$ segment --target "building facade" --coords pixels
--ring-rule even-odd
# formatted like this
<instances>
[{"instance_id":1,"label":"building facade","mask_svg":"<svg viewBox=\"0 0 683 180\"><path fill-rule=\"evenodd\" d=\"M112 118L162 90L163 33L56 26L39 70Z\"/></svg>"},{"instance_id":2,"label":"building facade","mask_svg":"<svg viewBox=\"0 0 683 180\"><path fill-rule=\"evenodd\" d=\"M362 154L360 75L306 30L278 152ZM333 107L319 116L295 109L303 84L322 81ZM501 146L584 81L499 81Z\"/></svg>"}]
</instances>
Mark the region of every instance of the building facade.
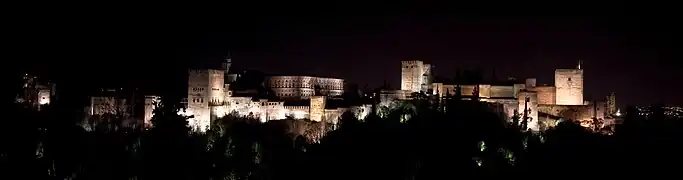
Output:
<instances>
[{"instance_id":1,"label":"building facade","mask_svg":"<svg viewBox=\"0 0 683 180\"><path fill-rule=\"evenodd\" d=\"M16 96L15 102L24 104L36 109L41 110L41 106L47 105L51 103L56 97L56 84L54 83L48 82L36 76L28 74L24 74L22 78L23 82L21 92Z\"/></svg>"},{"instance_id":2,"label":"building facade","mask_svg":"<svg viewBox=\"0 0 683 180\"><path fill-rule=\"evenodd\" d=\"M556 104L561 105L584 105L583 94L583 69L556 69L555 74L556 100Z\"/></svg>"},{"instance_id":3,"label":"building facade","mask_svg":"<svg viewBox=\"0 0 683 180\"><path fill-rule=\"evenodd\" d=\"M188 74L188 92L186 109L181 113L193 117L188 120L190 126L196 131L204 132L209 129L212 121L227 115L256 118L264 122L289 118L300 119L309 119L315 121L326 121L335 122L345 112L360 112L360 115L366 115L369 111L365 105L346 107L331 107L326 104L328 98L344 95L344 79L307 76L270 76L266 78L265 86L280 100L256 99L250 96L246 97L233 96L230 86L231 81L226 75L231 63L231 59L226 59L221 69L217 70L210 69L190 70ZM154 106L146 106L146 111L153 111ZM148 122L151 117L146 115L144 121ZM150 98L149 102L153 102L155 98ZM304 103L288 103L292 101Z\"/></svg>"},{"instance_id":4,"label":"building facade","mask_svg":"<svg viewBox=\"0 0 683 180\"><path fill-rule=\"evenodd\" d=\"M342 96L344 92L344 80L336 78L329 78L306 76L269 76L266 81L267 87L272 90L276 97L287 99L308 99L313 96Z\"/></svg>"},{"instance_id":5,"label":"building facade","mask_svg":"<svg viewBox=\"0 0 683 180\"><path fill-rule=\"evenodd\" d=\"M401 90L412 92L427 92L431 84L432 76L431 72L432 68L431 64L426 64L421 61L417 60L412 60L408 61L401 61Z\"/></svg>"},{"instance_id":6,"label":"building facade","mask_svg":"<svg viewBox=\"0 0 683 180\"><path fill-rule=\"evenodd\" d=\"M584 126L593 126L594 119L606 122L610 120L610 113L614 113L616 108L612 95L605 101L584 101L583 70L578 65L576 69L556 69L555 74L555 86L538 85L536 78L528 78L523 81L512 84L490 84L486 83L478 84L446 84L438 82L430 83L431 94L442 98L447 96L454 97L456 92L456 87L460 86L462 99L469 99L475 95L482 101L501 105L496 107L504 110L508 120L517 113L521 118L527 111L527 125L529 129L536 131L543 130L554 125L561 120L571 120L580 122ZM420 74L425 75L424 68L426 64L420 61L403 61L401 79L402 85L400 91L385 91L382 97L380 105L387 106L392 101L408 99L407 93L425 91L418 88L420 84L428 82L423 79L417 78Z\"/></svg>"}]
</instances>

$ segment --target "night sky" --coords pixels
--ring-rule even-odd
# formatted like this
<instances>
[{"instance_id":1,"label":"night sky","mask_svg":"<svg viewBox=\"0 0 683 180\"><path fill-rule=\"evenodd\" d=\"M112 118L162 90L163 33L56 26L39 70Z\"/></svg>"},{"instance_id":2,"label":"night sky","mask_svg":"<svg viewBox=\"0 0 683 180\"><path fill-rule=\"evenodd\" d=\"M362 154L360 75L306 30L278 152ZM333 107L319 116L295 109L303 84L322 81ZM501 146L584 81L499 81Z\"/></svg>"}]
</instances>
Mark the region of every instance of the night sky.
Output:
<instances>
[{"instance_id":1,"label":"night sky","mask_svg":"<svg viewBox=\"0 0 683 180\"><path fill-rule=\"evenodd\" d=\"M230 51L235 69L251 69L280 74L312 74L342 78L349 83L379 87L385 80L393 87L400 88L400 60L422 60L436 66L435 72L437 76L454 77L456 68L467 69L481 68L489 78L494 70L499 80L511 75L518 78L537 77L539 84L552 84L554 68L574 68L579 60L583 60L586 98L602 98L612 91L616 93L619 106L663 102L683 105L683 95L677 95L679 83L683 82L679 56L680 29L675 24L676 20L654 16L648 17L623 16L619 13L608 16L485 16L463 15L416 15L396 13L380 16L365 16L346 14L325 13L317 16L236 16L228 15L199 20L169 18L120 16L108 16L92 21L82 18L51 18L28 22L18 22L23 28L12 38L20 63L25 63L24 69L33 69L72 85L76 82L85 82L89 85L96 85L95 77L117 84L145 87L173 87L169 84L185 84L178 77L184 76L188 67L217 66Z\"/></svg>"}]
</instances>

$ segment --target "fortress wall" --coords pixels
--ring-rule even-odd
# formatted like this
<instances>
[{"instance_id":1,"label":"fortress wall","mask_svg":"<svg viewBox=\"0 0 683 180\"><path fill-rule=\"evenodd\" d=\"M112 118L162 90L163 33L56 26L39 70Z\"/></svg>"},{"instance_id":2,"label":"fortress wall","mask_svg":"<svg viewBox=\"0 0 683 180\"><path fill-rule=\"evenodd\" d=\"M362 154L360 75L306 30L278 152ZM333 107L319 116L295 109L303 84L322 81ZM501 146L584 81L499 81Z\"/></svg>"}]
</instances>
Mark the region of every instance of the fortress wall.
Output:
<instances>
[{"instance_id":1,"label":"fortress wall","mask_svg":"<svg viewBox=\"0 0 683 180\"><path fill-rule=\"evenodd\" d=\"M491 97L491 85L481 84L483 85L479 85L479 96L483 98L487 98ZM466 96L472 96L475 88L477 85L465 85L461 85L461 95Z\"/></svg>"},{"instance_id":2,"label":"fortress wall","mask_svg":"<svg viewBox=\"0 0 683 180\"><path fill-rule=\"evenodd\" d=\"M514 86L497 86L493 85L495 86L491 86L490 91L490 97L494 98L507 97L511 98L514 97L515 93L514 90Z\"/></svg>"},{"instance_id":3,"label":"fortress wall","mask_svg":"<svg viewBox=\"0 0 683 180\"><path fill-rule=\"evenodd\" d=\"M551 86L540 86L533 89L538 93L539 103L540 104L556 104L556 91L555 87Z\"/></svg>"},{"instance_id":4,"label":"fortress wall","mask_svg":"<svg viewBox=\"0 0 683 180\"><path fill-rule=\"evenodd\" d=\"M556 104L561 105L584 105L583 94L583 70L579 69L557 69L555 72L556 101Z\"/></svg>"},{"instance_id":5,"label":"fortress wall","mask_svg":"<svg viewBox=\"0 0 683 180\"><path fill-rule=\"evenodd\" d=\"M584 121L588 121L592 120L594 108L592 104L590 105L539 105L539 112L551 115L560 117L566 120ZM598 114L597 119L604 119L604 116L600 114L604 108L598 107Z\"/></svg>"}]
</instances>

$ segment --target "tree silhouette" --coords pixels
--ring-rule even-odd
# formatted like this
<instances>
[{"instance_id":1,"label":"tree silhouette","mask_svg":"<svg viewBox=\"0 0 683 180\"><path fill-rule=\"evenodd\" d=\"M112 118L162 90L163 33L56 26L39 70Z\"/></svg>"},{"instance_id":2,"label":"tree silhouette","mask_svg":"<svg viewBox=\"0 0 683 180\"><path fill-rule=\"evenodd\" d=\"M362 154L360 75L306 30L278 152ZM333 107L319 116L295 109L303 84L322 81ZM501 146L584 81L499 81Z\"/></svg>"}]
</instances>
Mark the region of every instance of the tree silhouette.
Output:
<instances>
[{"instance_id":1,"label":"tree silhouette","mask_svg":"<svg viewBox=\"0 0 683 180\"><path fill-rule=\"evenodd\" d=\"M437 101L427 97L398 102L388 108L386 115L371 114L362 122L349 110L341 115L339 127L331 131L324 122L294 119L271 121L262 124L259 120L229 115L214 121L207 133L193 133L188 126L186 117L178 114L178 105L167 99L156 105L152 121L154 126L147 131L128 129L102 129L86 132L72 121L55 121L77 118L56 109L38 112L18 106L9 118L22 120L6 121L9 126L2 126L0 146L0 177L34 177L38 179L281 179L347 179L370 178L393 179L433 179L446 177L463 178L483 178L586 177L589 171L591 177L609 176L610 177L676 173L674 163L681 162L676 146L682 145L681 120L666 115L663 110L651 110L657 114L641 117L636 109L629 108L622 124L617 126L612 135L594 132L593 126L589 130L574 121L563 121L543 132L531 132L520 129L520 115L516 112L511 124L487 103L448 97Z\"/></svg>"}]
</instances>

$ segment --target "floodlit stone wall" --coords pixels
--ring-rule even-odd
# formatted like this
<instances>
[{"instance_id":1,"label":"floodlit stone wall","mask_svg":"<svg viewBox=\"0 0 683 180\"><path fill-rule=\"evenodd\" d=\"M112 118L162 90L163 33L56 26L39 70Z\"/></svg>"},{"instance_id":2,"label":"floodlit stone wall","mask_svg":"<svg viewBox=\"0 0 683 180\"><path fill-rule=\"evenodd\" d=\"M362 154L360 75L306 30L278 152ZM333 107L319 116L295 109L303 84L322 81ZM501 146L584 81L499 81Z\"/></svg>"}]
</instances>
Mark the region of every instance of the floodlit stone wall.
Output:
<instances>
[{"instance_id":1,"label":"floodlit stone wall","mask_svg":"<svg viewBox=\"0 0 683 180\"><path fill-rule=\"evenodd\" d=\"M324 96L315 96L310 99L310 120L315 121L322 121L324 117L326 100Z\"/></svg>"},{"instance_id":2,"label":"floodlit stone wall","mask_svg":"<svg viewBox=\"0 0 683 180\"><path fill-rule=\"evenodd\" d=\"M269 76L267 83L268 87L274 92L276 96L286 98L295 98L308 99L313 96L317 95L326 96L341 96L344 92L344 80L335 78L325 78L306 76Z\"/></svg>"},{"instance_id":3,"label":"floodlit stone wall","mask_svg":"<svg viewBox=\"0 0 683 180\"><path fill-rule=\"evenodd\" d=\"M539 86L534 88L534 90L538 93L539 103L540 104L556 104L556 94L555 92L556 88L552 86Z\"/></svg>"},{"instance_id":4,"label":"floodlit stone wall","mask_svg":"<svg viewBox=\"0 0 683 180\"><path fill-rule=\"evenodd\" d=\"M426 89L423 89L423 84L428 85L423 76L425 74L425 70L431 70L431 68L425 68L425 64L421 61L417 60L412 60L408 61L401 61L401 90L412 92L426 91Z\"/></svg>"},{"instance_id":5,"label":"floodlit stone wall","mask_svg":"<svg viewBox=\"0 0 683 180\"><path fill-rule=\"evenodd\" d=\"M557 69L555 72L556 101L556 104L561 105L584 105L583 94L583 70L579 69Z\"/></svg>"},{"instance_id":6,"label":"floodlit stone wall","mask_svg":"<svg viewBox=\"0 0 683 180\"><path fill-rule=\"evenodd\" d=\"M516 94L514 90L514 86L499 86L493 85L492 87L491 85L490 96L490 97L495 98L501 98L505 97L509 98L513 98L515 94Z\"/></svg>"}]
</instances>

